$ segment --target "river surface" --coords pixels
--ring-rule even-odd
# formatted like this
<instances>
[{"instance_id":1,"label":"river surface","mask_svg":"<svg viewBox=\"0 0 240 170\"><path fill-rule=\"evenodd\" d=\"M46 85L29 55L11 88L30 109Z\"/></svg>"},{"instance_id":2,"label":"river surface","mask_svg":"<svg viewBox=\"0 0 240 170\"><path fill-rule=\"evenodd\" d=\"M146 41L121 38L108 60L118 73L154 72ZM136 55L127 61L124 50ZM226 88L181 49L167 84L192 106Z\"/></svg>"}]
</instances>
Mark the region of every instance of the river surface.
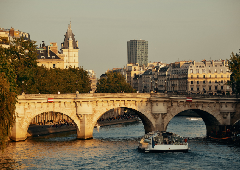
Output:
<instances>
[{"instance_id":1,"label":"river surface","mask_svg":"<svg viewBox=\"0 0 240 170\"><path fill-rule=\"evenodd\" d=\"M206 134L206 128L204 123L201 118L175 117L169 124L167 130L178 134L182 136L192 138L188 140L191 150L187 153L140 153L137 149L139 140L144 134L144 128L142 123L126 124L116 125L101 127L98 133L97 129L94 129L93 138L92 140L76 140L76 133L65 133L29 138L25 141L21 142L11 142L4 153L0 153L0 169L120 169L122 170L137 169L141 170L146 169L229 169L240 169L240 147L217 143L203 139Z\"/></svg>"}]
</instances>

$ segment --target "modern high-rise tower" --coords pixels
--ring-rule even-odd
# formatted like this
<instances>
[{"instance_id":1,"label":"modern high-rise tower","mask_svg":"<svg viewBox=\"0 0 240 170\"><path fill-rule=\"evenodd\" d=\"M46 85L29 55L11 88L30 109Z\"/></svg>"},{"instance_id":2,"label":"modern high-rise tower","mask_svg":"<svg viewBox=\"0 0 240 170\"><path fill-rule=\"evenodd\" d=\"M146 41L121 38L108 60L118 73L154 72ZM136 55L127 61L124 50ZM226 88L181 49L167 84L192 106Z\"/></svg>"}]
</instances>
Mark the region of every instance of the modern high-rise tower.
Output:
<instances>
[{"instance_id":1,"label":"modern high-rise tower","mask_svg":"<svg viewBox=\"0 0 240 170\"><path fill-rule=\"evenodd\" d=\"M137 62L140 66L144 65L147 66L148 62L148 41L142 40L131 40L127 42L127 50L128 60L128 64L133 63L131 64L136 64Z\"/></svg>"},{"instance_id":2,"label":"modern high-rise tower","mask_svg":"<svg viewBox=\"0 0 240 170\"><path fill-rule=\"evenodd\" d=\"M70 25L69 23L67 31L65 35L64 41L61 45L61 53L65 55L64 60L64 68L73 67L77 68L78 66L78 52L79 50L78 45L78 41L75 41L75 38L73 32L72 34L71 23L70 21Z\"/></svg>"}]
</instances>

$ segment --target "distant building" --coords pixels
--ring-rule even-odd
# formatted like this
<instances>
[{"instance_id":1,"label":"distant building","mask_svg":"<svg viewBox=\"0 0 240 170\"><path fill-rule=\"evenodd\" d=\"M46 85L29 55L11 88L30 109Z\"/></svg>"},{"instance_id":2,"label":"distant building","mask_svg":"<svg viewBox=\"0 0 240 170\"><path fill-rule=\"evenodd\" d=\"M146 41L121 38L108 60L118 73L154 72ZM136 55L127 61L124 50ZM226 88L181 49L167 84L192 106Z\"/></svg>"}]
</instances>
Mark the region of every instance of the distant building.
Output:
<instances>
[{"instance_id":1,"label":"distant building","mask_svg":"<svg viewBox=\"0 0 240 170\"><path fill-rule=\"evenodd\" d=\"M193 61L192 63L188 64L186 64L186 68L188 68L188 82L187 87L188 93L200 93L217 94L221 94L232 93L232 89L231 88L227 83L230 79L231 72L230 71L228 67L228 63L224 60L220 60L210 61L202 60L204 61L198 62Z\"/></svg>"},{"instance_id":2,"label":"distant building","mask_svg":"<svg viewBox=\"0 0 240 170\"><path fill-rule=\"evenodd\" d=\"M79 50L78 45L78 41L76 41L73 33L71 27L71 21L70 24L69 23L67 31L65 35L64 41L61 45L61 53L65 55L64 60L64 68L73 67L77 68L78 66L78 52Z\"/></svg>"},{"instance_id":3,"label":"distant building","mask_svg":"<svg viewBox=\"0 0 240 170\"><path fill-rule=\"evenodd\" d=\"M86 70L88 73L91 83L91 92L94 93L96 91L97 87L96 88L97 82L97 80L95 72L92 70Z\"/></svg>"},{"instance_id":4,"label":"distant building","mask_svg":"<svg viewBox=\"0 0 240 170\"><path fill-rule=\"evenodd\" d=\"M57 43L50 43L50 45L46 46L44 42L44 40L42 44L40 44L40 48L37 48L37 52L38 54L37 58L38 66L43 66L49 69L52 68L57 68L64 69L64 55L59 53L58 52L58 48Z\"/></svg>"},{"instance_id":5,"label":"distant building","mask_svg":"<svg viewBox=\"0 0 240 170\"><path fill-rule=\"evenodd\" d=\"M127 42L127 50L128 64L134 64L138 63L141 67L143 65L147 66L148 62L148 41L142 40L131 40Z\"/></svg>"},{"instance_id":6,"label":"distant building","mask_svg":"<svg viewBox=\"0 0 240 170\"><path fill-rule=\"evenodd\" d=\"M30 35L31 34L27 33L17 30L13 29L15 28L8 29L0 28L0 46L1 46L5 48L11 47L10 46L10 44L13 44L13 40L16 38L18 38L22 37L26 40L30 40Z\"/></svg>"},{"instance_id":7,"label":"distant building","mask_svg":"<svg viewBox=\"0 0 240 170\"><path fill-rule=\"evenodd\" d=\"M145 71L144 66L139 66L139 64L137 63L135 64L127 64L126 69L126 77L127 83L131 85L133 88L133 78L137 76L135 75L140 75L144 73Z\"/></svg>"}]
</instances>

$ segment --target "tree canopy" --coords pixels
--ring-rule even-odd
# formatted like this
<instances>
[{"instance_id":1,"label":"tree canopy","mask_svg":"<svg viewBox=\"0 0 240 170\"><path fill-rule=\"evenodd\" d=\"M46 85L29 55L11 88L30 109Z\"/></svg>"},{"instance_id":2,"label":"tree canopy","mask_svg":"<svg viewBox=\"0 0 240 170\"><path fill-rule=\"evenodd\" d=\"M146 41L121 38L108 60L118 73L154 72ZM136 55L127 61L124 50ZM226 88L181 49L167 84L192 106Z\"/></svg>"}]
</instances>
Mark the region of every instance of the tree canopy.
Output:
<instances>
[{"instance_id":1,"label":"tree canopy","mask_svg":"<svg viewBox=\"0 0 240 170\"><path fill-rule=\"evenodd\" d=\"M233 92L237 94L239 94L240 92L240 57L237 53L235 56L233 52L232 55L230 57L229 61L228 65L229 63L229 68L232 73L231 78L229 84L232 85Z\"/></svg>"},{"instance_id":2,"label":"tree canopy","mask_svg":"<svg viewBox=\"0 0 240 170\"><path fill-rule=\"evenodd\" d=\"M7 139L10 133L10 130L14 123L15 109L15 105L17 101L17 94L21 94L23 92L30 94L39 94L37 93L47 94L58 93L58 91L62 93L75 93L77 90L81 93L85 93L89 92L91 88L90 81L89 77L86 71L81 68L76 68L60 69L56 68L52 69L48 69L43 67L37 67L37 49L34 41L29 40L25 40L22 38L18 38L11 44L9 48L4 48L0 45L0 148L4 148Z\"/></svg>"},{"instance_id":3,"label":"tree canopy","mask_svg":"<svg viewBox=\"0 0 240 170\"><path fill-rule=\"evenodd\" d=\"M97 85L97 89L96 92L99 93L122 93L120 92L131 93L136 92L136 90L132 88L130 84L127 83L124 77L120 73L116 72L108 72L107 74L106 72L106 77L102 78L100 78Z\"/></svg>"}]
</instances>

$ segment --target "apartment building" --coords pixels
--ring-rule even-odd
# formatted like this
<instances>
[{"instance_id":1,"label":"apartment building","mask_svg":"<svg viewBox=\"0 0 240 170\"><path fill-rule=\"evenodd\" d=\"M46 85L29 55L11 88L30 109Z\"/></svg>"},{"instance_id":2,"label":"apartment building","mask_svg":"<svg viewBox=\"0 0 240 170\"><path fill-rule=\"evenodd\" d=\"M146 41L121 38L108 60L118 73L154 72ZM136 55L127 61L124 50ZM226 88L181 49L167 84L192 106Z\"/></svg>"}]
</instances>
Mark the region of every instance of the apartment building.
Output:
<instances>
[{"instance_id":1,"label":"apartment building","mask_svg":"<svg viewBox=\"0 0 240 170\"><path fill-rule=\"evenodd\" d=\"M127 54L128 64L139 64L139 66L143 66L143 65L147 66L148 62L148 41L142 40L131 40L127 42Z\"/></svg>"}]
</instances>

